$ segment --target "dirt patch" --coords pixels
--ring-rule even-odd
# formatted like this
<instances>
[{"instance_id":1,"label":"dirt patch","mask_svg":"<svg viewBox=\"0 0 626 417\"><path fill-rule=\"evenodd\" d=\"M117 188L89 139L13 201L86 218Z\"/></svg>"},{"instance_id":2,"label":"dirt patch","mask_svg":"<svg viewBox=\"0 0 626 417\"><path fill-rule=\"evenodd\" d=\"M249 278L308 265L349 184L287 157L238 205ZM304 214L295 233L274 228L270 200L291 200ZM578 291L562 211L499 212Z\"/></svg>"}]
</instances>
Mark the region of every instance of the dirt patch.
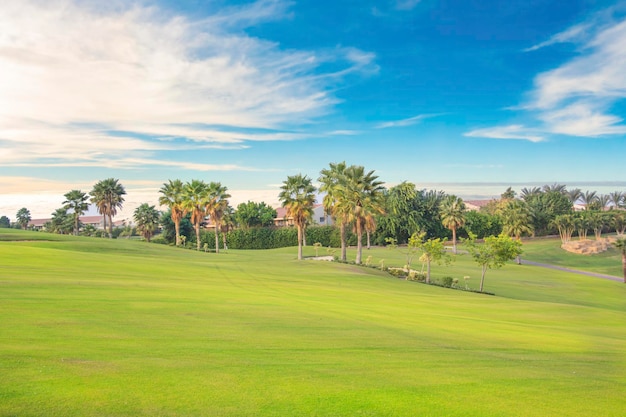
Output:
<instances>
[{"instance_id":1,"label":"dirt patch","mask_svg":"<svg viewBox=\"0 0 626 417\"><path fill-rule=\"evenodd\" d=\"M567 251L572 253L588 255L601 253L604 252L610 248L612 243L615 241L615 237L611 237L607 238L603 238L598 240L582 240L566 242L560 246Z\"/></svg>"},{"instance_id":2,"label":"dirt patch","mask_svg":"<svg viewBox=\"0 0 626 417\"><path fill-rule=\"evenodd\" d=\"M329 255L330 256L324 256L310 257L304 258L307 260L326 261L333 261L334 259L334 257Z\"/></svg>"}]
</instances>

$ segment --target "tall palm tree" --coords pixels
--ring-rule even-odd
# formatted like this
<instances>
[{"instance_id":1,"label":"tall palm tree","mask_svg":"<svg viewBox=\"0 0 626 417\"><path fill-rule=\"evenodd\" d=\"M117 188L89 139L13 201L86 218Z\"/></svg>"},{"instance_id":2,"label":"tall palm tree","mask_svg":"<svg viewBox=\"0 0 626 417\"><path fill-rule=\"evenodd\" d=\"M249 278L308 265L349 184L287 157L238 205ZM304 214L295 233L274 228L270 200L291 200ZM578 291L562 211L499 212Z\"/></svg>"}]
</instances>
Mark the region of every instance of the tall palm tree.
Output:
<instances>
[{"instance_id":1,"label":"tall palm tree","mask_svg":"<svg viewBox=\"0 0 626 417\"><path fill-rule=\"evenodd\" d=\"M503 232L521 242L521 236L524 234L532 234L533 230L532 225L532 219L530 211L526 203L518 200L509 202L503 209L501 213L503 222ZM519 254L516 258L517 263L521 265L521 259Z\"/></svg>"},{"instance_id":2,"label":"tall palm tree","mask_svg":"<svg viewBox=\"0 0 626 417\"><path fill-rule=\"evenodd\" d=\"M581 199L582 201L585 205L585 210L589 210L591 205L598 199L596 191L587 191L581 194Z\"/></svg>"},{"instance_id":3,"label":"tall palm tree","mask_svg":"<svg viewBox=\"0 0 626 417\"><path fill-rule=\"evenodd\" d=\"M596 201L598 202L599 208L601 210L606 210L611 199L610 195L602 194L598 196Z\"/></svg>"},{"instance_id":4,"label":"tall palm tree","mask_svg":"<svg viewBox=\"0 0 626 417\"><path fill-rule=\"evenodd\" d=\"M16 216L17 223L21 225L22 229L26 230L29 223L32 219L30 211L26 208L24 207L20 209L17 211Z\"/></svg>"},{"instance_id":5,"label":"tall palm tree","mask_svg":"<svg viewBox=\"0 0 626 417\"><path fill-rule=\"evenodd\" d=\"M281 191L279 194L279 198L283 207L287 209L287 216L292 217L297 230L298 250L298 259L302 260L302 252L303 238L307 221L312 217L315 200L315 193L316 189L312 184L310 177L299 174L294 176L288 176L281 187Z\"/></svg>"},{"instance_id":6,"label":"tall palm tree","mask_svg":"<svg viewBox=\"0 0 626 417\"><path fill-rule=\"evenodd\" d=\"M448 195L442 202L440 206L440 213L443 226L451 230L453 235L453 253L457 254L456 237L456 231L465 224L465 205L462 199L453 195Z\"/></svg>"},{"instance_id":7,"label":"tall palm tree","mask_svg":"<svg viewBox=\"0 0 626 417\"><path fill-rule=\"evenodd\" d=\"M221 228L223 245L223 249L226 250L228 249L227 244L227 233L234 229L235 225L235 209L229 205L227 205L224 211L222 218L222 224Z\"/></svg>"},{"instance_id":8,"label":"tall palm tree","mask_svg":"<svg viewBox=\"0 0 626 417\"><path fill-rule=\"evenodd\" d=\"M99 212L108 218L108 230L109 238L112 238L112 229L113 225L112 218L117 214L117 210L122 208L126 192L123 186L120 184L118 179L108 178L109 179L102 180L95 184L91 193L92 201L96 206ZM106 228L106 217L105 219L105 230Z\"/></svg>"},{"instance_id":9,"label":"tall palm tree","mask_svg":"<svg viewBox=\"0 0 626 417\"><path fill-rule=\"evenodd\" d=\"M88 205L87 201L89 197L87 194L79 190L72 190L64 195L65 199L63 202L65 210L72 210L72 216L74 225L73 230L74 235L78 235L79 231L79 219L84 213L88 209Z\"/></svg>"},{"instance_id":10,"label":"tall palm tree","mask_svg":"<svg viewBox=\"0 0 626 417\"><path fill-rule=\"evenodd\" d=\"M577 202L582 196L582 191L578 188L574 188L576 189L568 190L567 192L567 196L572 204L574 206Z\"/></svg>"},{"instance_id":11,"label":"tall palm tree","mask_svg":"<svg viewBox=\"0 0 626 417\"><path fill-rule=\"evenodd\" d=\"M191 213L191 221L195 229L197 248L198 252L200 249L200 226L203 221L206 214L206 208L208 200L208 185L203 181L194 179L184 185L182 195L183 201L182 205L184 210L189 213Z\"/></svg>"},{"instance_id":12,"label":"tall palm tree","mask_svg":"<svg viewBox=\"0 0 626 417\"><path fill-rule=\"evenodd\" d=\"M180 223L182 219L186 214L183 203L183 195L184 185L181 180L177 179L173 181L170 179L168 183L164 183L159 191L162 195L160 196L158 201L160 205L169 207L171 210L171 218L175 226L176 242L176 246L180 246L181 241L180 236Z\"/></svg>"},{"instance_id":13,"label":"tall palm tree","mask_svg":"<svg viewBox=\"0 0 626 417\"><path fill-rule=\"evenodd\" d=\"M617 239L614 243L615 248L621 253L623 271L624 283L626 283L626 238L620 238L622 239Z\"/></svg>"},{"instance_id":14,"label":"tall palm tree","mask_svg":"<svg viewBox=\"0 0 626 417\"><path fill-rule=\"evenodd\" d=\"M158 225L160 213L156 210L155 206L151 206L146 203L139 205L134 212L134 219L137 225L137 228L147 242L149 242L155 231Z\"/></svg>"},{"instance_id":15,"label":"tall palm tree","mask_svg":"<svg viewBox=\"0 0 626 417\"><path fill-rule=\"evenodd\" d=\"M384 210L382 197L384 188L383 183L377 180L378 176L374 175L374 171L370 171L366 173L364 167L352 165L346 168L342 179L337 189L337 201L338 209L342 214L346 215L348 220L355 223L357 239L357 252L355 263L360 264L362 260L362 236L365 225L365 219L378 213L382 214Z\"/></svg>"},{"instance_id":16,"label":"tall palm tree","mask_svg":"<svg viewBox=\"0 0 626 417\"><path fill-rule=\"evenodd\" d=\"M222 218L228 206L228 198L232 197L227 192L227 187L223 186L218 182L211 182L208 186L208 199L205 208L207 213L215 225L215 249L216 253L219 253L219 233L221 229Z\"/></svg>"},{"instance_id":17,"label":"tall palm tree","mask_svg":"<svg viewBox=\"0 0 626 417\"><path fill-rule=\"evenodd\" d=\"M521 189L520 194L521 198L526 201L530 200L529 199L542 193L542 191L540 187L536 187L528 188L525 187Z\"/></svg>"},{"instance_id":18,"label":"tall palm tree","mask_svg":"<svg viewBox=\"0 0 626 417\"><path fill-rule=\"evenodd\" d=\"M346 168L346 161L338 163L330 163L328 169L321 169L318 181L321 183L319 191L327 194L323 197L323 204L325 212L331 215L340 232L341 248L341 261L347 261L346 238L346 224L348 220L345 213L341 213L337 204L338 187L340 183L344 178L344 172Z\"/></svg>"},{"instance_id":19,"label":"tall palm tree","mask_svg":"<svg viewBox=\"0 0 626 417\"><path fill-rule=\"evenodd\" d=\"M625 198L625 193L624 193L620 191L616 191L609 193L609 200L610 202L613 206L613 208L617 208L621 207L622 203L626 197Z\"/></svg>"}]
</instances>

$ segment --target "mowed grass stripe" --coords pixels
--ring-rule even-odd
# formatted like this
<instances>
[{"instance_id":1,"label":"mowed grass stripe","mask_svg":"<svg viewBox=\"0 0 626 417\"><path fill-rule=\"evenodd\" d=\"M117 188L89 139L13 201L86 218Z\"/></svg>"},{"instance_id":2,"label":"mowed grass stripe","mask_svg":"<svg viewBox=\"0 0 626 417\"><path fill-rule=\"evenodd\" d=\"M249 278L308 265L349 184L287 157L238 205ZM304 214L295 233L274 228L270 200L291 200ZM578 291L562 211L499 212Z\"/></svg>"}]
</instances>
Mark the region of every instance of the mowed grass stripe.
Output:
<instances>
[{"instance_id":1,"label":"mowed grass stripe","mask_svg":"<svg viewBox=\"0 0 626 417\"><path fill-rule=\"evenodd\" d=\"M541 290L515 286L522 271L513 265L488 273L486 287L499 295L492 297L401 281L375 270L324 262L294 262L295 250L235 251L215 255L131 242L88 239L62 242L0 242L0 315L2 334L0 345L0 415L323 415L622 415L626 341L623 311L615 293L624 297L623 284L592 280L596 301L583 306L577 298L568 303L569 275L552 270L530 278L555 283ZM439 267L439 275L454 274L472 266L469 260L460 260L450 267ZM518 294L515 300L499 294L508 291Z\"/></svg>"}]
</instances>

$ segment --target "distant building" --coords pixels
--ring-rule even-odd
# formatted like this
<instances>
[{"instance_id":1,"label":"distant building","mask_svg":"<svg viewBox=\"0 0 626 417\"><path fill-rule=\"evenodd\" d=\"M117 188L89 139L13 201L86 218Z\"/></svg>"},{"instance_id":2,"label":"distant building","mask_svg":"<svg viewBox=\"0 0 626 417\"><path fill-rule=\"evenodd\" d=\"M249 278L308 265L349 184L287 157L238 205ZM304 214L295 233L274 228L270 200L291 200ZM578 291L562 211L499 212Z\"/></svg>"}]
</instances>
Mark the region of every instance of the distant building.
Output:
<instances>
[{"instance_id":1,"label":"distant building","mask_svg":"<svg viewBox=\"0 0 626 417\"><path fill-rule=\"evenodd\" d=\"M82 216L78 218L83 226L91 225L97 229L103 229L103 216ZM44 219L32 219L28 224L28 229L38 230L42 230L45 226L46 223L51 222L52 218L48 218ZM120 227L125 225L125 220L113 221L113 227Z\"/></svg>"},{"instance_id":2,"label":"distant building","mask_svg":"<svg viewBox=\"0 0 626 417\"><path fill-rule=\"evenodd\" d=\"M324 208L322 204L315 204L313 208L313 215L312 220L314 225L333 225L331 216L324 212ZM277 214L274 220L274 225L278 227L293 226L294 224L292 216L287 216L287 212L286 208L280 207L275 209Z\"/></svg>"}]
</instances>

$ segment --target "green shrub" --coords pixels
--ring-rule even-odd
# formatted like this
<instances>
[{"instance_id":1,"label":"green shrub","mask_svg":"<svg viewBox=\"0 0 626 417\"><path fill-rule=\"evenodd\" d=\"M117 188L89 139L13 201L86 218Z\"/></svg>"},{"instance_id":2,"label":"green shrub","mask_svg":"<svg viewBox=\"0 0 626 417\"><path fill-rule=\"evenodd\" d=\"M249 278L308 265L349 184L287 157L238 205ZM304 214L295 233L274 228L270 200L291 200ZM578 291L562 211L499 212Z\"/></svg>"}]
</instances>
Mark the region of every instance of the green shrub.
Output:
<instances>
[{"instance_id":1,"label":"green shrub","mask_svg":"<svg viewBox=\"0 0 626 417\"><path fill-rule=\"evenodd\" d=\"M414 271L413 271L408 275L407 280L411 281L424 282L426 281L426 273Z\"/></svg>"},{"instance_id":2,"label":"green shrub","mask_svg":"<svg viewBox=\"0 0 626 417\"><path fill-rule=\"evenodd\" d=\"M440 279L441 283L444 287L452 287L453 281L454 283L454 278L449 276L446 276Z\"/></svg>"}]
</instances>

